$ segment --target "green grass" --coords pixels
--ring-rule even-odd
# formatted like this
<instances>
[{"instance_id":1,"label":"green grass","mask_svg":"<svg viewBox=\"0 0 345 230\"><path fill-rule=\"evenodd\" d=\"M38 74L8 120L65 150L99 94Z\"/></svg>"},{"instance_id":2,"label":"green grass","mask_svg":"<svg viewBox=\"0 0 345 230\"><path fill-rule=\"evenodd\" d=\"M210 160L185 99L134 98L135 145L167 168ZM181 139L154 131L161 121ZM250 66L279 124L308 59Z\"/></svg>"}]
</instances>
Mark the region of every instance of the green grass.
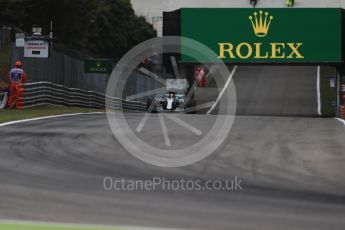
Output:
<instances>
[{"instance_id":1,"label":"green grass","mask_svg":"<svg viewBox=\"0 0 345 230\"><path fill-rule=\"evenodd\" d=\"M99 112L103 112L106 110L94 109L83 108L75 107L51 106L40 106L40 107L18 110L12 109L0 110L0 123L19 120L35 118L47 116L58 115L76 113Z\"/></svg>"},{"instance_id":2,"label":"green grass","mask_svg":"<svg viewBox=\"0 0 345 230\"><path fill-rule=\"evenodd\" d=\"M77 225L73 226L73 225L69 226L64 224L47 224L41 223L43 224L27 223L23 223L0 223L0 230L144 230L155 229L153 228L146 228L118 227L102 227L92 226L88 227L88 226Z\"/></svg>"},{"instance_id":3,"label":"green grass","mask_svg":"<svg viewBox=\"0 0 345 230\"><path fill-rule=\"evenodd\" d=\"M53 226L37 225L11 224L3 224L1 225L0 226L0 230L111 230L108 228L109 229L103 228L96 228L78 227L65 227ZM119 229L111 229L114 230L121 230Z\"/></svg>"}]
</instances>

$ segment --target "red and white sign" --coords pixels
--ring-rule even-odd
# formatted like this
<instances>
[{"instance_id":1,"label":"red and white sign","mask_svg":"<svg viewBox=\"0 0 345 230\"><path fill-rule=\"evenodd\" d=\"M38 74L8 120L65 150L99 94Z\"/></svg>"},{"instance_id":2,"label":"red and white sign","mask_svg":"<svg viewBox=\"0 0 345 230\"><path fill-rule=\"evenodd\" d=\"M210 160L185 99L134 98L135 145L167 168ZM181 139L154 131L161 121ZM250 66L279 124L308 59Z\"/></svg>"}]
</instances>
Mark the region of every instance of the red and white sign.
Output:
<instances>
[{"instance_id":1,"label":"red and white sign","mask_svg":"<svg viewBox=\"0 0 345 230\"><path fill-rule=\"evenodd\" d=\"M24 57L31 58L48 58L49 56L49 42L44 40L27 40L26 42L25 40L24 53Z\"/></svg>"}]
</instances>

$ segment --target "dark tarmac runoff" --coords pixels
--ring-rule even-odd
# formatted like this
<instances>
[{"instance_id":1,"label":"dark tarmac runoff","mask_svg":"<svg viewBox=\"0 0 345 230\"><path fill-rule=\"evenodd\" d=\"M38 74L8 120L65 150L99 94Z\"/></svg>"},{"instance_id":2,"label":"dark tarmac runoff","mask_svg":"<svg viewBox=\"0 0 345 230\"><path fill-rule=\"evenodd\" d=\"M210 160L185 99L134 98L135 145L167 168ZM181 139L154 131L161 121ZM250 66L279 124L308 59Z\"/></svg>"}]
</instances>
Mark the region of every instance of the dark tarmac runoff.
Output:
<instances>
[{"instance_id":1,"label":"dark tarmac runoff","mask_svg":"<svg viewBox=\"0 0 345 230\"><path fill-rule=\"evenodd\" d=\"M236 71L233 77L236 90L237 104L237 115L256 116L276 116L309 117L318 116L317 93L317 66L312 66L239 66ZM220 92L217 88L198 88L196 91L196 98L198 105L215 100Z\"/></svg>"},{"instance_id":2,"label":"dark tarmac runoff","mask_svg":"<svg viewBox=\"0 0 345 230\"><path fill-rule=\"evenodd\" d=\"M264 115L273 116L317 116L317 67L313 66L299 66L295 67L287 66L259 66L255 67L239 67L234 77L235 84L237 89L237 115L256 115L260 116Z\"/></svg>"},{"instance_id":3,"label":"dark tarmac runoff","mask_svg":"<svg viewBox=\"0 0 345 230\"><path fill-rule=\"evenodd\" d=\"M237 73L247 79L236 78L239 110L226 143L218 151L196 164L179 168L164 168L152 166L139 160L127 152L113 135L104 114L67 117L40 120L0 127L0 219L96 224L105 225L121 225L189 229L268 229L277 230L304 229L321 230L328 229L341 230L345 229L345 182L344 175L345 153L345 125L333 118L317 118L316 81L316 67L240 67ZM131 180L150 180L155 177L164 177L170 179L228 180L238 176L243 182L241 190L159 191L107 191L102 184L105 177L120 178ZM200 126L206 125L208 119L212 120L213 115L181 115L184 121L194 123L201 119ZM151 142L162 141L160 130L156 129L147 137ZM128 123L138 123L143 115L128 113L127 118ZM178 131L178 141L189 141L190 133ZM241 88L254 94L250 97L243 97ZM290 82L288 76L295 78L300 75L300 82ZM273 75L279 76L280 80L270 79ZM150 130L150 122L146 128Z\"/></svg>"}]
</instances>

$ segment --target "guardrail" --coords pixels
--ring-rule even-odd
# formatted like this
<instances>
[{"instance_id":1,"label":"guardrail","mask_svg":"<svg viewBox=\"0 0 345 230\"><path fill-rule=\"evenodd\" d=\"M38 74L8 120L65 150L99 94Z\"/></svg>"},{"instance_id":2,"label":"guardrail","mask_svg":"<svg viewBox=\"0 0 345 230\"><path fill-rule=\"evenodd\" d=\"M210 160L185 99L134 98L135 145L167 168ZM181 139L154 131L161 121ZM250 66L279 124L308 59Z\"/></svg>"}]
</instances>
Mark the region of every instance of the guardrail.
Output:
<instances>
[{"instance_id":1,"label":"guardrail","mask_svg":"<svg viewBox=\"0 0 345 230\"><path fill-rule=\"evenodd\" d=\"M84 107L91 108L104 109L106 103L108 108L116 110L120 109L124 110L133 111L146 111L146 104L141 102L135 101L129 101L119 98L110 97L100 93L92 91L88 91L75 88L70 88L60 85L48 82L36 82L32 83L26 83L22 85L24 90L22 99L23 103L23 108L27 108L50 104L56 105L71 106Z\"/></svg>"},{"instance_id":2,"label":"guardrail","mask_svg":"<svg viewBox=\"0 0 345 230\"><path fill-rule=\"evenodd\" d=\"M8 96L7 92L1 91L0 92L0 110L5 108L7 103L7 94Z\"/></svg>"}]
</instances>

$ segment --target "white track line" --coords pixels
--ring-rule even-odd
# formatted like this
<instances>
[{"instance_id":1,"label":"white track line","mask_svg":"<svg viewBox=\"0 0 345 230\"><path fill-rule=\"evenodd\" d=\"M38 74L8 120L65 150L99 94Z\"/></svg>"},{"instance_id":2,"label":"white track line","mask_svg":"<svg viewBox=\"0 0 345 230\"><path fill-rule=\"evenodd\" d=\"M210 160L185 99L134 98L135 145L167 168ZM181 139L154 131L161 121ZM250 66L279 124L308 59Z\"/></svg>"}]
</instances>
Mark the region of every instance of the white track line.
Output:
<instances>
[{"instance_id":1,"label":"white track line","mask_svg":"<svg viewBox=\"0 0 345 230\"><path fill-rule=\"evenodd\" d=\"M211 113L215 108L221 99L226 90L231 82L235 73L236 73L237 67L238 66L234 66L234 67L224 87L220 93L216 101L207 113L207 115L211 114Z\"/></svg>"},{"instance_id":2,"label":"white track line","mask_svg":"<svg viewBox=\"0 0 345 230\"><path fill-rule=\"evenodd\" d=\"M345 125L345 120L340 118L334 118L339 121L344 125Z\"/></svg>"},{"instance_id":3,"label":"white track line","mask_svg":"<svg viewBox=\"0 0 345 230\"><path fill-rule=\"evenodd\" d=\"M20 120L8 122L2 123L0 123L0 127L3 127L16 124L24 123L34 121L49 119L55 118L66 117L72 116L87 115L105 114L105 112L92 112L88 113L77 113L67 114L57 115L41 117L29 119Z\"/></svg>"},{"instance_id":4,"label":"white track line","mask_svg":"<svg viewBox=\"0 0 345 230\"><path fill-rule=\"evenodd\" d=\"M322 115L321 108L321 99L320 84L320 82L321 68L319 65L317 68L317 95L318 111L318 115L320 116Z\"/></svg>"}]
</instances>

